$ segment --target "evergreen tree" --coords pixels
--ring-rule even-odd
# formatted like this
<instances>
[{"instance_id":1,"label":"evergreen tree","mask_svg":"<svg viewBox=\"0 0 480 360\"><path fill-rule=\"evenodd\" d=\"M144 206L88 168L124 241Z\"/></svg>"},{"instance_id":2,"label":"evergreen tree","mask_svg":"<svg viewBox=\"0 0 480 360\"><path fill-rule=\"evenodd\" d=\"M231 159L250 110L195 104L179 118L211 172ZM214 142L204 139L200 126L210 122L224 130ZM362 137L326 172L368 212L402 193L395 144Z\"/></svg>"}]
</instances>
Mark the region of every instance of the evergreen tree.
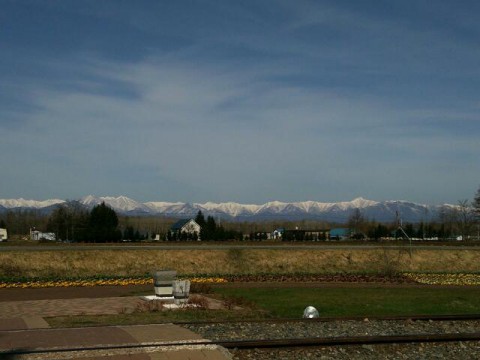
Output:
<instances>
[{"instance_id":1,"label":"evergreen tree","mask_svg":"<svg viewBox=\"0 0 480 360\"><path fill-rule=\"evenodd\" d=\"M123 239L126 240L134 240L134 230L133 226L129 225L125 228L123 235Z\"/></svg>"},{"instance_id":2,"label":"evergreen tree","mask_svg":"<svg viewBox=\"0 0 480 360\"><path fill-rule=\"evenodd\" d=\"M419 225L417 230L416 233L415 237L420 239L424 239L425 235L425 225L422 220Z\"/></svg>"},{"instance_id":3,"label":"evergreen tree","mask_svg":"<svg viewBox=\"0 0 480 360\"><path fill-rule=\"evenodd\" d=\"M372 223L370 228L368 232L368 236L369 238L377 240L385 237L389 237L390 235L390 231L388 227L380 223L377 223L375 227L372 227L375 225Z\"/></svg>"},{"instance_id":4,"label":"evergreen tree","mask_svg":"<svg viewBox=\"0 0 480 360\"><path fill-rule=\"evenodd\" d=\"M201 240L208 240L208 238L206 236L206 231L205 226L206 224L204 216L202 212L202 211L199 210L195 218L195 222L200 226L200 233L199 235Z\"/></svg>"},{"instance_id":5,"label":"evergreen tree","mask_svg":"<svg viewBox=\"0 0 480 360\"><path fill-rule=\"evenodd\" d=\"M48 221L47 226L47 231L55 233L58 240L63 239L68 239L68 216L67 210L65 206L60 206L53 211Z\"/></svg>"},{"instance_id":6,"label":"evergreen tree","mask_svg":"<svg viewBox=\"0 0 480 360\"><path fill-rule=\"evenodd\" d=\"M216 235L216 223L213 217L212 216L208 216L207 219L205 226L205 239L208 240L217 240Z\"/></svg>"},{"instance_id":7,"label":"evergreen tree","mask_svg":"<svg viewBox=\"0 0 480 360\"><path fill-rule=\"evenodd\" d=\"M408 236L409 237L411 238L415 236L415 231L413 225L414 224L408 223L404 226L404 230Z\"/></svg>"},{"instance_id":8,"label":"evergreen tree","mask_svg":"<svg viewBox=\"0 0 480 360\"><path fill-rule=\"evenodd\" d=\"M90 229L91 239L94 242L104 242L119 241L121 237L121 232L117 229L118 223L118 218L114 210L109 207L103 202L101 204L94 207L90 213L89 223Z\"/></svg>"},{"instance_id":9,"label":"evergreen tree","mask_svg":"<svg viewBox=\"0 0 480 360\"><path fill-rule=\"evenodd\" d=\"M202 211L199 210L195 218L195 222L203 228L205 225L205 219L203 214Z\"/></svg>"}]
</instances>

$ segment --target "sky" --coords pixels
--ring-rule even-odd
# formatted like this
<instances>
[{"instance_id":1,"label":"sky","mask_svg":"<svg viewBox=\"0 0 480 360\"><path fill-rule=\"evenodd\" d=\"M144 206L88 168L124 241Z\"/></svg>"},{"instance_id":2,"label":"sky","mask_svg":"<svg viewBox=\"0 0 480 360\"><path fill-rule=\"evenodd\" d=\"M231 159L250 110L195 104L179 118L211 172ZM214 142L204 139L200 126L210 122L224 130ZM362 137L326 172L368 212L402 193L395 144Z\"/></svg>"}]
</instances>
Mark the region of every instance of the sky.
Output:
<instances>
[{"instance_id":1,"label":"sky","mask_svg":"<svg viewBox=\"0 0 480 360\"><path fill-rule=\"evenodd\" d=\"M0 0L0 198L77 199L90 194L101 196L127 196L139 201L232 202L259 204L275 200L289 202L311 200L325 202L347 201L359 197L375 200L406 200L429 204L455 203L463 199L472 199L480 183L480 1L277 0L205 0L151 1L93 0Z\"/></svg>"}]
</instances>

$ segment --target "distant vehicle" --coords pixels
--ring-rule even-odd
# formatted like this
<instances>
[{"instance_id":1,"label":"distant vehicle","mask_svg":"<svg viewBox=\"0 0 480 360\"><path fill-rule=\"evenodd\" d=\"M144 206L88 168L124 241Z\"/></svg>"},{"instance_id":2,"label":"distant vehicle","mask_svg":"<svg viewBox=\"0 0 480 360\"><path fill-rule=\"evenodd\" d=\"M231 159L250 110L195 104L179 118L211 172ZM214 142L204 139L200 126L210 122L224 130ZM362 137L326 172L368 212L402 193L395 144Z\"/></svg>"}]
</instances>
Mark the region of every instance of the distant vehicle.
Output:
<instances>
[{"instance_id":1,"label":"distant vehicle","mask_svg":"<svg viewBox=\"0 0 480 360\"><path fill-rule=\"evenodd\" d=\"M1 228L0 229L0 242L5 241L9 240L8 239L7 229Z\"/></svg>"}]
</instances>

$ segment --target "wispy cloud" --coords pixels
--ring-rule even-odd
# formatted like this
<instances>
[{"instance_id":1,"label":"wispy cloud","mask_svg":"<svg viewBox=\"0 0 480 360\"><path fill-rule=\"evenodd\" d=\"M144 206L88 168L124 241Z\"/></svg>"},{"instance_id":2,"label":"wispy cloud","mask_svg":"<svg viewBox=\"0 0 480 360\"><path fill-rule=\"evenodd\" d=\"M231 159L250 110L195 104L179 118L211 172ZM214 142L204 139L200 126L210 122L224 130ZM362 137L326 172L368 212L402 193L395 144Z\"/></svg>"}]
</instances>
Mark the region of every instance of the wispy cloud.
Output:
<instances>
[{"instance_id":1,"label":"wispy cloud","mask_svg":"<svg viewBox=\"0 0 480 360\"><path fill-rule=\"evenodd\" d=\"M286 1L273 8L236 5L238 12L212 3L208 7L215 10L212 18L185 19L184 29L165 27L173 22L138 9L120 9L109 14L110 2L93 11L94 15L113 26L124 24L147 37L131 50L141 49L136 56L114 56L100 47L84 46L56 58L44 54L31 61L33 76L5 75L6 82L0 85L0 102L8 105L0 108L0 128L6 136L0 145L2 168L16 168L6 174L4 191L16 196L43 193L50 197L78 197L90 193L105 195L125 194L143 200L222 201L231 200L256 203L276 199L292 201L309 199L327 201L347 200L360 195L375 199L404 198L433 203L453 181L459 186L444 201L466 197L478 170L473 163L480 131L478 124L478 85L477 66L471 66L480 56L462 36L458 29L452 29L444 38L436 25L428 28L412 27L405 17L361 11L355 7L305 1L295 7ZM90 19L92 11L84 8L80 13ZM152 48L152 38L163 44ZM447 51L455 43L456 55ZM464 28L478 30L471 22ZM224 30L217 25L231 22ZM18 101L10 101L9 94L14 94Z\"/></svg>"}]
</instances>

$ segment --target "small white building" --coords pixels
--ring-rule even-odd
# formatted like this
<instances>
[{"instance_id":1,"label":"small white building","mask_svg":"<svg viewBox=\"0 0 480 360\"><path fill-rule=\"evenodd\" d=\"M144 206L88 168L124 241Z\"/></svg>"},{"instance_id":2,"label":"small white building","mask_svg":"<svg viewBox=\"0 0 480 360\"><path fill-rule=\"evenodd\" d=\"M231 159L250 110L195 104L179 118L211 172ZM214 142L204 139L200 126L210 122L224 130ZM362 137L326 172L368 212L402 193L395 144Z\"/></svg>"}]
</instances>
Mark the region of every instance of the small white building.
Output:
<instances>
[{"instance_id":1,"label":"small white building","mask_svg":"<svg viewBox=\"0 0 480 360\"><path fill-rule=\"evenodd\" d=\"M0 228L0 242L5 241L9 240L8 239L7 229L3 228Z\"/></svg>"},{"instance_id":2,"label":"small white building","mask_svg":"<svg viewBox=\"0 0 480 360\"><path fill-rule=\"evenodd\" d=\"M283 234L285 230L284 228L278 228L274 230L271 236L274 239L279 240L277 239L282 239L283 235Z\"/></svg>"},{"instance_id":3,"label":"small white building","mask_svg":"<svg viewBox=\"0 0 480 360\"><path fill-rule=\"evenodd\" d=\"M31 230L30 232L30 236L31 240L39 241L42 240L54 241L56 240L56 236L55 233L50 232L48 233L41 232L37 230Z\"/></svg>"}]
</instances>

